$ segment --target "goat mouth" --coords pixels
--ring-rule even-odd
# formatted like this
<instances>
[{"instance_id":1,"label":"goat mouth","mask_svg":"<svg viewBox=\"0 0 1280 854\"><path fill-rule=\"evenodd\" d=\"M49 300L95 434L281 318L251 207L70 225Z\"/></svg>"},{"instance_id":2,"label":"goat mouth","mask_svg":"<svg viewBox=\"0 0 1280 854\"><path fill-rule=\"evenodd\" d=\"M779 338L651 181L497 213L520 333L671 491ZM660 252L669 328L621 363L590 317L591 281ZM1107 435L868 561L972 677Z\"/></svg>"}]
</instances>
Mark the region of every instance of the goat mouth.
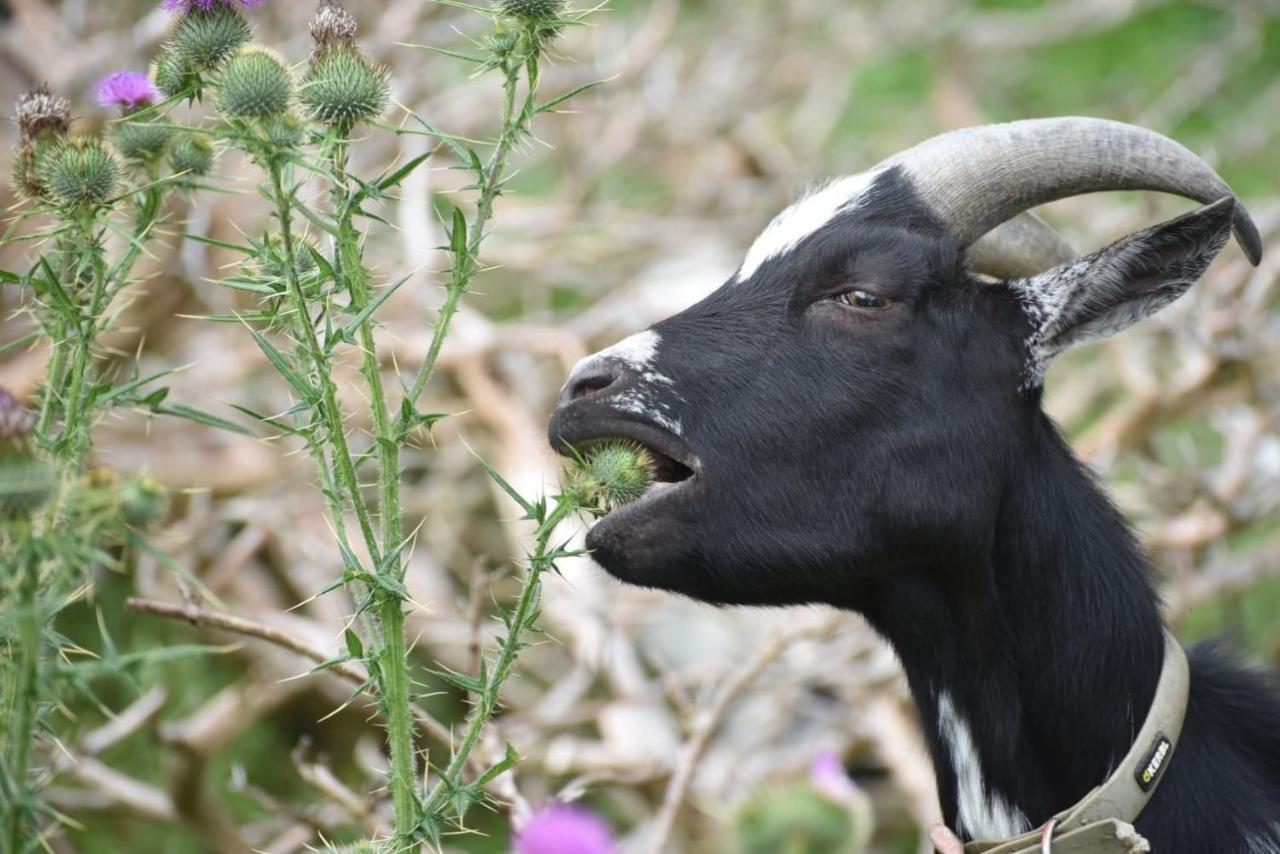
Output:
<instances>
[{"instance_id":1,"label":"goat mouth","mask_svg":"<svg viewBox=\"0 0 1280 854\"><path fill-rule=\"evenodd\" d=\"M626 515L663 497L681 492L696 480L701 469L701 462L688 448L681 439L669 431L646 423L610 419L606 422L592 425L573 425L576 429L560 431L555 437L555 449L564 456L582 455L605 443L622 440L644 449L650 458L651 482L641 497L635 501L615 507L606 515L610 518Z\"/></svg>"}]
</instances>

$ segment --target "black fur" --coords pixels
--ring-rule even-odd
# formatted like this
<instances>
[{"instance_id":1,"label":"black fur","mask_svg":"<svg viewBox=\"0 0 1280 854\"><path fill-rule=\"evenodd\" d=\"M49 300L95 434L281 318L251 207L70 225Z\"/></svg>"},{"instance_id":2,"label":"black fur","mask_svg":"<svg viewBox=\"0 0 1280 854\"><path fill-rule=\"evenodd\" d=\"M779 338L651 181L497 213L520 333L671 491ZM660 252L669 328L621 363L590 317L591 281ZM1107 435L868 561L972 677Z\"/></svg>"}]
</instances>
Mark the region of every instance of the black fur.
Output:
<instances>
[{"instance_id":1,"label":"black fur","mask_svg":"<svg viewBox=\"0 0 1280 854\"><path fill-rule=\"evenodd\" d=\"M676 495L607 516L587 539L598 563L622 580L724 604L828 603L860 612L894 646L906 669L936 766L940 800L949 824L957 820L957 778L938 732L937 699L944 690L972 731L986 785L1038 825L1100 783L1128 749L1149 708L1162 660L1161 624L1148 564L1123 521L1041 410L1039 388L1022 382L1039 319L1014 286L982 282L966 271L960 247L946 235L898 173L881 176L865 203L841 215L793 250L653 328L662 339L651 370L671 380L661 384L619 364L613 374L567 390L550 426L557 447L615 435L631 436L666 453L697 456L697 475ZM1183 740L1138 827L1158 852L1280 852L1280 702L1274 689L1219 651L1201 646L1190 653L1194 684ZM616 394L639 391L681 421L683 438L618 409ZM1227 217L1190 218L1183 243L1210 260L1231 220ZM888 309L857 309L835 299L856 287L894 300ZM1158 287L1159 271L1146 264L1141 272Z\"/></svg>"}]
</instances>

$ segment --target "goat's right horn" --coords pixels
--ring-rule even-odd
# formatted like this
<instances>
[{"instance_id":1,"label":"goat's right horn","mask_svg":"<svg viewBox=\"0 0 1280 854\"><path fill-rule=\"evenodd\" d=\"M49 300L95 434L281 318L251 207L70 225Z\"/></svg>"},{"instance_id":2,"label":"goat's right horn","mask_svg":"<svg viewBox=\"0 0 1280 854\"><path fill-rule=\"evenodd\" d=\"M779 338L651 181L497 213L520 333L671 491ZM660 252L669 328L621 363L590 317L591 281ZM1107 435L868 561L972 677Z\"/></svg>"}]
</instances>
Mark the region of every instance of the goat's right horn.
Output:
<instances>
[{"instance_id":1,"label":"goat's right horn","mask_svg":"<svg viewBox=\"0 0 1280 854\"><path fill-rule=\"evenodd\" d=\"M966 252L966 260L974 271L1002 279L1008 279L1033 276L1074 259L1077 255L1071 246L1049 225L1033 213L1024 212L998 226L977 240Z\"/></svg>"},{"instance_id":2,"label":"goat's right horn","mask_svg":"<svg viewBox=\"0 0 1280 854\"><path fill-rule=\"evenodd\" d=\"M1086 117L1062 117L1027 120L957 130L934 137L885 161L880 167L901 167L938 218L966 248L1000 224L1038 205L1075 195L1108 190L1153 190L1176 194L1208 204L1235 194L1211 167L1184 146L1156 132L1120 122ZM1233 225L1236 237L1251 263L1258 265L1263 251L1259 232L1243 205L1236 204Z\"/></svg>"}]
</instances>

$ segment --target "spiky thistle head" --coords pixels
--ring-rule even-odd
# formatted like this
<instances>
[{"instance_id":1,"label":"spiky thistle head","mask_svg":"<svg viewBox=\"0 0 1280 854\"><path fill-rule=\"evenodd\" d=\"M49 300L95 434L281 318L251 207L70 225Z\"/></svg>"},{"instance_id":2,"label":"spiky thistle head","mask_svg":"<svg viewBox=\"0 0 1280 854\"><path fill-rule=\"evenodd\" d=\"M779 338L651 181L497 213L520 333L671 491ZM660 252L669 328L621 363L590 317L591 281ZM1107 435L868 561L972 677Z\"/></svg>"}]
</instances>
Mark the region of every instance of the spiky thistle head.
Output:
<instances>
[{"instance_id":1,"label":"spiky thistle head","mask_svg":"<svg viewBox=\"0 0 1280 854\"><path fill-rule=\"evenodd\" d=\"M496 7L503 14L526 21L553 21L559 19L565 13L567 4L564 0L497 0Z\"/></svg>"},{"instance_id":2,"label":"spiky thistle head","mask_svg":"<svg viewBox=\"0 0 1280 854\"><path fill-rule=\"evenodd\" d=\"M151 66L151 76L157 89L166 97L175 97L190 92L199 79L198 73L185 60L172 44L165 46Z\"/></svg>"},{"instance_id":3,"label":"spiky thistle head","mask_svg":"<svg viewBox=\"0 0 1280 854\"><path fill-rule=\"evenodd\" d=\"M62 144L41 161L41 182L55 201L65 205L97 206L104 203L115 193L119 179L119 167L115 159L98 138L82 137Z\"/></svg>"},{"instance_id":4,"label":"spiky thistle head","mask_svg":"<svg viewBox=\"0 0 1280 854\"><path fill-rule=\"evenodd\" d=\"M615 440L596 445L588 449L576 460L564 486L566 492L572 496L584 507L608 510L635 501L642 497L653 481L653 458L649 451L640 445L622 440Z\"/></svg>"},{"instance_id":5,"label":"spiky thistle head","mask_svg":"<svg viewBox=\"0 0 1280 854\"><path fill-rule=\"evenodd\" d=\"M212 168L215 158L215 153L211 144L201 134L183 133L174 140L169 152L169 162L175 173L184 173L190 176L201 176L207 174Z\"/></svg>"},{"instance_id":6,"label":"spiky thistle head","mask_svg":"<svg viewBox=\"0 0 1280 854\"><path fill-rule=\"evenodd\" d=\"M263 128L266 139L274 146L278 148L289 148L297 146L303 142L305 135L305 130L302 124L296 116L290 113L269 116L263 123Z\"/></svg>"},{"instance_id":7,"label":"spiky thistle head","mask_svg":"<svg viewBox=\"0 0 1280 854\"><path fill-rule=\"evenodd\" d=\"M263 118L280 114L288 109L293 93L293 81L289 71L278 56L264 48L253 46L242 48L228 60L222 70L215 97L218 109L225 116L233 118Z\"/></svg>"},{"instance_id":8,"label":"spiky thistle head","mask_svg":"<svg viewBox=\"0 0 1280 854\"><path fill-rule=\"evenodd\" d=\"M45 136L65 137L70 127L70 105L67 100L52 93L47 84L43 84L36 89L19 96L16 106L16 117L21 141L25 143L33 143Z\"/></svg>"},{"instance_id":9,"label":"spiky thistle head","mask_svg":"<svg viewBox=\"0 0 1280 854\"><path fill-rule=\"evenodd\" d=\"M333 46L323 52L317 52L313 57L299 91L300 100L312 117L319 122L347 131L359 124L377 119L386 109L390 96L390 84L387 70L368 61L356 48L348 46Z\"/></svg>"},{"instance_id":10,"label":"spiky thistle head","mask_svg":"<svg viewBox=\"0 0 1280 854\"><path fill-rule=\"evenodd\" d=\"M252 31L247 21L241 13L230 5L216 4L206 8L191 6L182 15L174 29L166 50L177 55L185 68L197 71L210 71L216 69L252 38Z\"/></svg>"}]
</instances>

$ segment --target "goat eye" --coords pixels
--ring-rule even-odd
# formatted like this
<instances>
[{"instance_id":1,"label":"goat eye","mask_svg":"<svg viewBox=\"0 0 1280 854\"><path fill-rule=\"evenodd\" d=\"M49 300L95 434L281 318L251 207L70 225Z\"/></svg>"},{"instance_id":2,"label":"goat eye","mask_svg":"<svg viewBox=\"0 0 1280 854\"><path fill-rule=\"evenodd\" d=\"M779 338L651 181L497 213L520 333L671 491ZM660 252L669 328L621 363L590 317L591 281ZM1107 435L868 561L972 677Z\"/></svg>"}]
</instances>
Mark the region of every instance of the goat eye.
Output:
<instances>
[{"instance_id":1,"label":"goat eye","mask_svg":"<svg viewBox=\"0 0 1280 854\"><path fill-rule=\"evenodd\" d=\"M860 290L853 290L841 294L837 297L839 301L856 308L878 310L888 308L893 302L888 298Z\"/></svg>"}]
</instances>

